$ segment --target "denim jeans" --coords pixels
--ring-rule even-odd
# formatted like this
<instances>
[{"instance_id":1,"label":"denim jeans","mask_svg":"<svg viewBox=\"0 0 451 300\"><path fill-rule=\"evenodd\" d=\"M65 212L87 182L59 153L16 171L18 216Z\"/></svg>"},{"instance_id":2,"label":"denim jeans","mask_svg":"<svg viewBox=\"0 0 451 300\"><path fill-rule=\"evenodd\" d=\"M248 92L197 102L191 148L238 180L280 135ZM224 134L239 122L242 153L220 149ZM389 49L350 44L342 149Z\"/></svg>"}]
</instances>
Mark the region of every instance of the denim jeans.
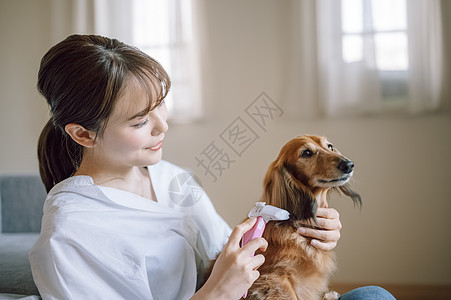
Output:
<instances>
[{"instance_id":1,"label":"denim jeans","mask_svg":"<svg viewBox=\"0 0 451 300\"><path fill-rule=\"evenodd\" d=\"M362 287L355 289L340 296L339 300L396 300L389 292L382 288L377 286L365 286L367 287Z\"/></svg>"}]
</instances>

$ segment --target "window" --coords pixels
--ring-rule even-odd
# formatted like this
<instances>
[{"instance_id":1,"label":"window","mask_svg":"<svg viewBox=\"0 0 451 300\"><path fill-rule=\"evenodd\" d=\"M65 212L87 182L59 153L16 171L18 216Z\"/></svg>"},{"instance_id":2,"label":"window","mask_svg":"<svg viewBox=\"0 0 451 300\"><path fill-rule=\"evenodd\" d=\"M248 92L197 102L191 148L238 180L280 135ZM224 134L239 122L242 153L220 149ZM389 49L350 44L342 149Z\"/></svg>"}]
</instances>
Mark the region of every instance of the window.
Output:
<instances>
[{"instance_id":1,"label":"window","mask_svg":"<svg viewBox=\"0 0 451 300\"><path fill-rule=\"evenodd\" d=\"M342 31L342 58L345 63L357 63L365 60L370 66L378 71L382 91L382 95L383 99L392 102L396 100L404 100L407 96L408 89L407 85L409 64L408 53L407 17L406 8L406 0L341 0L342 19L341 23Z\"/></svg>"},{"instance_id":2,"label":"window","mask_svg":"<svg viewBox=\"0 0 451 300\"><path fill-rule=\"evenodd\" d=\"M166 99L166 103L169 113L169 118L176 122L185 122L199 117L201 110L200 98L197 87L198 81L198 65L194 49L191 1L187 0L133 0L133 24L132 28L133 44L160 62L168 73L171 79L172 85L171 90Z\"/></svg>"}]
</instances>

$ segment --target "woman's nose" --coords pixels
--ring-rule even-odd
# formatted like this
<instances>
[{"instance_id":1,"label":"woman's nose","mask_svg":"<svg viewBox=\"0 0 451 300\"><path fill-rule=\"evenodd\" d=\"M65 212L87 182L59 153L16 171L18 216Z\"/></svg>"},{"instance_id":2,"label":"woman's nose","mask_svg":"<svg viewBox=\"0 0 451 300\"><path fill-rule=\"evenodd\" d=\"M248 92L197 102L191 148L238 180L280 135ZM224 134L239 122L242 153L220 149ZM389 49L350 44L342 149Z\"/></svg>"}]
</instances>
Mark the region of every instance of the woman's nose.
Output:
<instances>
[{"instance_id":1,"label":"woman's nose","mask_svg":"<svg viewBox=\"0 0 451 300\"><path fill-rule=\"evenodd\" d=\"M164 133L168 130L168 126L167 121L166 123L167 118L166 114L159 113L158 111L152 111L151 114L153 116L151 116L154 121L153 123L153 127L151 133L154 136Z\"/></svg>"}]
</instances>

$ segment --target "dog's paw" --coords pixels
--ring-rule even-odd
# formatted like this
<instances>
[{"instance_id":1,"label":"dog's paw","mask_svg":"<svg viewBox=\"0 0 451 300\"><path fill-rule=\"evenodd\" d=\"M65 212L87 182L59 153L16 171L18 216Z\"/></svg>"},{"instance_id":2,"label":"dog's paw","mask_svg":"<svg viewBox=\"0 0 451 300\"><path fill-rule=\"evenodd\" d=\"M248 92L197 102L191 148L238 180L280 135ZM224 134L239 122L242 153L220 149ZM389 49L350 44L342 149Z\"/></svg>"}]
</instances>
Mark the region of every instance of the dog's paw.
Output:
<instances>
[{"instance_id":1,"label":"dog's paw","mask_svg":"<svg viewBox=\"0 0 451 300\"><path fill-rule=\"evenodd\" d=\"M340 296L340 294L334 291L330 291L324 295L323 300L335 300L339 298Z\"/></svg>"}]
</instances>

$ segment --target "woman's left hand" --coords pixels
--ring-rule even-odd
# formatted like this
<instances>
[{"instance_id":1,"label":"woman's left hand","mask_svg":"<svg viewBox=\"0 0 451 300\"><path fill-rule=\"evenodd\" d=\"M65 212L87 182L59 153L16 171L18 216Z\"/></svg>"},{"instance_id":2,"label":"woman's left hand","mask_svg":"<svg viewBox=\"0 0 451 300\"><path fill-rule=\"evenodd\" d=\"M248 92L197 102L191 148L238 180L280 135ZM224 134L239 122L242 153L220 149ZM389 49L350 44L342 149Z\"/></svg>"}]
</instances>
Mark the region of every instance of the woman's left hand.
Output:
<instances>
[{"instance_id":1,"label":"woman's left hand","mask_svg":"<svg viewBox=\"0 0 451 300\"><path fill-rule=\"evenodd\" d=\"M339 215L338 211L332 208L317 208L317 221L318 225L322 229L314 229L310 228L302 227L298 229L298 233L304 236L312 238L311 244L318 249L324 251L329 251L335 248L340 237L340 232L342 225L339 219Z\"/></svg>"}]
</instances>

